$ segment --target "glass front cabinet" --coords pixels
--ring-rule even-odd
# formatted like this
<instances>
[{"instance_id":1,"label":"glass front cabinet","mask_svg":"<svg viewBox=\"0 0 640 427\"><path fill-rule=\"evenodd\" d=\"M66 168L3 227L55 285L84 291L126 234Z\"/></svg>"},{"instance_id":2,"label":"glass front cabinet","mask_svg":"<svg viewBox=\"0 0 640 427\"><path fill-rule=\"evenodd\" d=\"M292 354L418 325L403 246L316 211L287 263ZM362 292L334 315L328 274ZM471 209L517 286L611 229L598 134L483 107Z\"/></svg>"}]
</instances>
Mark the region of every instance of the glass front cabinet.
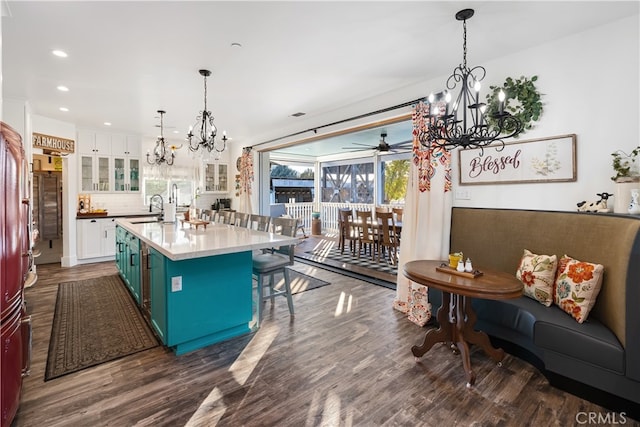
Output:
<instances>
[{"instance_id":1,"label":"glass front cabinet","mask_svg":"<svg viewBox=\"0 0 640 427\"><path fill-rule=\"evenodd\" d=\"M78 131L78 149L80 156L80 170L81 192L104 192L111 191L111 176L110 172L111 152L110 139L108 135L100 133L84 131Z\"/></svg>"},{"instance_id":2,"label":"glass front cabinet","mask_svg":"<svg viewBox=\"0 0 640 427\"><path fill-rule=\"evenodd\" d=\"M204 169L204 192L209 193L226 193L229 191L228 178L228 164L224 163L206 163Z\"/></svg>"},{"instance_id":3,"label":"glass front cabinet","mask_svg":"<svg viewBox=\"0 0 640 427\"><path fill-rule=\"evenodd\" d=\"M78 130L78 145L81 188L81 192L140 192L140 161L141 141L139 137L135 136L116 134L106 134L89 130Z\"/></svg>"},{"instance_id":4,"label":"glass front cabinet","mask_svg":"<svg viewBox=\"0 0 640 427\"><path fill-rule=\"evenodd\" d=\"M136 158L118 157L114 157L114 191L119 192L136 192L140 191L140 173L139 169L140 165L140 160Z\"/></svg>"},{"instance_id":5,"label":"glass front cabinet","mask_svg":"<svg viewBox=\"0 0 640 427\"><path fill-rule=\"evenodd\" d=\"M105 156L93 155L81 155L81 188L83 192L110 191L110 173L109 164L110 158Z\"/></svg>"}]
</instances>

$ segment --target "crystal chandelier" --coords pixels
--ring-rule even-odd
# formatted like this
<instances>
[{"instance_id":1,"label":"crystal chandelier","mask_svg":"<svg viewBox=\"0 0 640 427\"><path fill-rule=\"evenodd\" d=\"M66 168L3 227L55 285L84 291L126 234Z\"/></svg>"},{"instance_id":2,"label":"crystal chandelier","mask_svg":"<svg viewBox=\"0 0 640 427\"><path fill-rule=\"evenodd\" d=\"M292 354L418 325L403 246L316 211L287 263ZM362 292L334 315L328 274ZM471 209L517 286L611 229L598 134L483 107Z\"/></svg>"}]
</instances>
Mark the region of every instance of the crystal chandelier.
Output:
<instances>
[{"instance_id":1,"label":"crystal chandelier","mask_svg":"<svg viewBox=\"0 0 640 427\"><path fill-rule=\"evenodd\" d=\"M467 67L467 49L466 20L471 18L474 13L474 9L465 9L458 12L455 16L458 21L463 21L463 63L455 68L452 75L448 78L446 84L447 90L437 99L433 94L429 95L430 110L428 118L429 124L427 138L423 143L428 149L435 145L449 150L457 147L466 148L482 148L494 142L500 142L504 147L504 139L516 136L523 130L523 125L520 120L509 113L504 109L506 97L502 90L499 94L499 105L493 114L487 114L487 105L479 100L479 94L481 87L481 82L487 73L483 66ZM460 91L451 107L452 96L451 91L460 83Z\"/></svg>"},{"instance_id":2,"label":"crystal chandelier","mask_svg":"<svg viewBox=\"0 0 640 427\"><path fill-rule=\"evenodd\" d=\"M196 119L196 123L190 127L187 137L189 144L189 149L193 152L201 152L208 156L213 150L217 154L221 153L225 150L227 139L226 132L224 132L220 142L216 142L215 138L217 134L217 129L214 124L214 119L211 112L207 108L207 77L211 75L211 71L202 69L198 71L204 78L204 109L198 115Z\"/></svg>"},{"instance_id":3,"label":"crystal chandelier","mask_svg":"<svg viewBox=\"0 0 640 427\"><path fill-rule=\"evenodd\" d=\"M169 166L173 165L175 157L175 150L181 148L174 145L167 146L163 133L163 115L167 112L163 110L156 111L160 114L160 126L161 134L157 141L152 153L148 150L146 154L147 162L151 165L156 165L161 166L165 165Z\"/></svg>"}]
</instances>

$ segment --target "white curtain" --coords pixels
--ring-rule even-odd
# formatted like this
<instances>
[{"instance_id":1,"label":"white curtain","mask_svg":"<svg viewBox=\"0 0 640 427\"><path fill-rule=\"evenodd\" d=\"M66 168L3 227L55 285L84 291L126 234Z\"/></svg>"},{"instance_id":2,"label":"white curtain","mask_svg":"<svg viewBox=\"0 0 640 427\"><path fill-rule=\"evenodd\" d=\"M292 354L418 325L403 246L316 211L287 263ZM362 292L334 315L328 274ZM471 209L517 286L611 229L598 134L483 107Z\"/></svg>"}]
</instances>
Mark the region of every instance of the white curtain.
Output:
<instances>
[{"instance_id":1,"label":"white curtain","mask_svg":"<svg viewBox=\"0 0 640 427\"><path fill-rule=\"evenodd\" d=\"M431 306L428 301L427 288L408 279L402 274L404 263L420 259L446 259L448 254L451 211L452 204L451 179L451 152L440 148L425 149L420 142L427 142L427 131L429 123L429 104L420 103L413 110L413 157L405 202L400 249L396 296L393 304L394 308L407 314L410 321L422 326L431 318Z\"/></svg>"}]
</instances>

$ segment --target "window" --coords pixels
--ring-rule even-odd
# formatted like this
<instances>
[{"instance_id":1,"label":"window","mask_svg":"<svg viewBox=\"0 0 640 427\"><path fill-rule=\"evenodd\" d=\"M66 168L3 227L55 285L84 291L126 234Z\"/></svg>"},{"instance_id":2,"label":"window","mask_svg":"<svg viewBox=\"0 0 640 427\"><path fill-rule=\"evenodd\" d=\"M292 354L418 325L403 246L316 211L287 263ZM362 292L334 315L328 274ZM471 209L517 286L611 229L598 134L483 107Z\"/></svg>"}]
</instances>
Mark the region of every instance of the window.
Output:
<instances>
[{"instance_id":1,"label":"window","mask_svg":"<svg viewBox=\"0 0 640 427\"><path fill-rule=\"evenodd\" d=\"M151 197L156 194L161 195L164 201L168 203L171 193L172 186L175 184L177 188L177 202L179 206L189 206L196 192L193 178L189 177L192 172L187 169L175 168L171 170L171 176L159 176L150 171L145 168L145 175L143 178L143 194L145 205L148 205Z\"/></svg>"},{"instance_id":2,"label":"window","mask_svg":"<svg viewBox=\"0 0 640 427\"><path fill-rule=\"evenodd\" d=\"M329 202L373 203L375 191L374 182L374 166L372 161L367 163L347 164L340 165L324 166L322 170L321 186L322 190L322 202Z\"/></svg>"},{"instance_id":3,"label":"window","mask_svg":"<svg viewBox=\"0 0 640 427\"><path fill-rule=\"evenodd\" d=\"M411 160L407 159L396 159L392 160L386 160L381 162L382 174L381 172L382 190L382 203L387 204L403 204L405 200L407 186L409 175Z\"/></svg>"}]
</instances>

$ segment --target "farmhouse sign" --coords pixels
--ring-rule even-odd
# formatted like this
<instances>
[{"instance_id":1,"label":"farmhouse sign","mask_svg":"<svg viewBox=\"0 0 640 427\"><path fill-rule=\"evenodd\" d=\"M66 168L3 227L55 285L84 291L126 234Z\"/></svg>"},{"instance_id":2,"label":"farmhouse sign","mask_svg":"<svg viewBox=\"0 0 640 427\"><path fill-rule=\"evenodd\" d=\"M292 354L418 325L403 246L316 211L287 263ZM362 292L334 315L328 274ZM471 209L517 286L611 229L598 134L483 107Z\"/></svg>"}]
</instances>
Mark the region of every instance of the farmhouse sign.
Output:
<instances>
[{"instance_id":1,"label":"farmhouse sign","mask_svg":"<svg viewBox=\"0 0 640 427\"><path fill-rule=\"evenodd\" d=\"M42 134L37 133L33 133L33 148L39 148L46 149L56 151L63 153L74 153L75 149L75 141L73 140Z\"/></svg>"},{"instance_id":2,"label":"farmhouse sign","mask_svg":"<svg viewBox=\"0 0 640 427\"><path fill-rule=\"evenodd\" d=\"M493 145L480 149L459 149L459 185L502 184L515 183L552 182L576 181L577 177L576 168L576 134L565 135L508 143L501 145Z\"/></svg>"}]
</instances>

